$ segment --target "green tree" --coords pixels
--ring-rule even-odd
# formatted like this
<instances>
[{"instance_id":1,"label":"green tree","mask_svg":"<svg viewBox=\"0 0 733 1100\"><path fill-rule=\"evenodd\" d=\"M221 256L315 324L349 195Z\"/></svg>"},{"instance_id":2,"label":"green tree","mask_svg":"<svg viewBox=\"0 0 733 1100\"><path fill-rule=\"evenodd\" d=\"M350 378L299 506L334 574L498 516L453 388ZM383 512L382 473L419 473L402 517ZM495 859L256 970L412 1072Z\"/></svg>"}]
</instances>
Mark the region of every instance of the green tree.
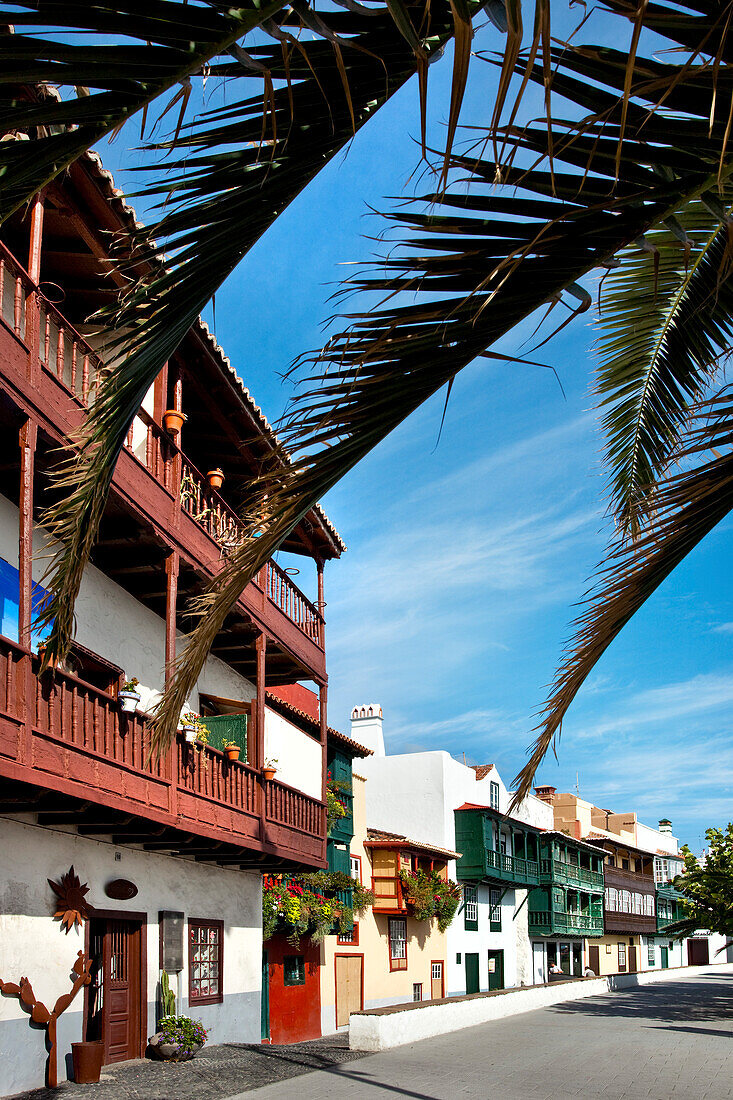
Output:
<instances>
[{"instance_id":1,"label":"green tree","mask_svg":"<svg viewBox=\"0 0 733 1100\"><path fill-rule=\"evenodd\" d=\"M674 886L683 895L684 919L671 926L670 931L681 938L699 929L721 934L727 938L726 948L733 940L733 823L729 823L725 830L710 828L706 833L708 848L701 863L686 845L681 850L684 857L684 872L674 880Z\"/></svg>"}]
</instances>

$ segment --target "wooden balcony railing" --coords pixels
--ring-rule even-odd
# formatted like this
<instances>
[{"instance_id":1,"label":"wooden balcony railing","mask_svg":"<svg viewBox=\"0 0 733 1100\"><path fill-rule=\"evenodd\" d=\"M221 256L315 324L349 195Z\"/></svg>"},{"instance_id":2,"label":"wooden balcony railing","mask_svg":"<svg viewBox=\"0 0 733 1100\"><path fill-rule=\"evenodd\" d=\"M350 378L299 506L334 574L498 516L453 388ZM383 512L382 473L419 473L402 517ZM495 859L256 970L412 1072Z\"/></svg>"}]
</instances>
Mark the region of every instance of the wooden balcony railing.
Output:
<instances>
[{"instance_id":1,"label":"wooden balcony railing","mask_svg":"<svg viewBox=\"0 0 733 1100\"><path fill-rule=\"evenodd\" d=\"M576 887L601 891L604 886L604 878L603 873L595 872L560 860L543 858L540 862L540 881L544 882L553 881Z\"/></svg>"},{"instance_id":2,"label":"wooden balcony railing","mask_svg":"<svg viewBox=\"0 0 733 1100\"><path fill-rule=\"evenodd\" d=\"M604 931L603 918L601 914L583 914L551 910L534 911L530 910L528 916L529 930L549 934L565 933L569 934L602 935Z\"/></svg>"},{"instance_id":3,"label":"wooden balcony railing","mask_svg":"<svg viewBox=\"0 0 733 1100\"><path fill-rule=\"evenodd\" d=\"M262 850L274 847L310 865L325 864L326 810L323 803L277 781L267 782L245 762L228 761L224 753L209 746L190 746L180 735L168 753L158 759L149 757L149 733L144 717L124 715L115 696L57 669L39 674L40 658L6 638L0 636L0 778L10 778L70 796L227 843ZM267 839L274 825L278 836L272 843Z\"/></svg>"},{"instance_id":4,"label":"wooden balcony railing","mask_svg":"<svg viewBox=\"0 0 733 1100\"><path fill-rule=\"evenodd\" d=\"M104 363L97 353L44 295L8 249L0 242L0 318L38 361L42 374L53 377L78 410L89 408L95 399ZM140 462L181 508L217 545L225 556L242 543L248 532L240 518L146 410L140 408L128 432L125 449ZM324 623L322 615L285 572L273 562L268 562L256 581L264 595L262 599L283 614L303 636L322 651L324 647Z\"/></svg>"},{"instance_id":5,"label":"wooden balcony railing","mask_svg":"<svg viewBox=\"0 0 733 1100\"><path fill-rule=\"evenodd\" d=\"M537 861L524 859L520 857L510 856L487 848L486 853L486 863L490 873L495 872L498 878L508 881L538 883L539 870Z\"/></svg>"}]
</instances>

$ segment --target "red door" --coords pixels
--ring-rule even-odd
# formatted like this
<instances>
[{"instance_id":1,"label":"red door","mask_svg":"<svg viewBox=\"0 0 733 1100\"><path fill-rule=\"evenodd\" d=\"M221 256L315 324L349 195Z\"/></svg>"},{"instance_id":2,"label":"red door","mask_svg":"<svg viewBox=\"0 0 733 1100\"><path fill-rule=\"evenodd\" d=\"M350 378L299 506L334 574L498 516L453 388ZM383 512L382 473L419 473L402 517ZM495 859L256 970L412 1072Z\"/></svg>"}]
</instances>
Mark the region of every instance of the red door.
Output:
<instances>
[{"instance_id":1,"label":"red door","mask_svg":"<svg viewBox=\"0 0 733 1100\"><path fill-rule=\"evenodd\" d=\"M86 1039L104 1041L104 1064L141 1057L143 1053L142 1044L142 1027L144 1016L142 969L142 922L121 916L112 918L93 918L90 923L89 948L93 960L92 979L88 994Z\"/></svg>"}]
</instances>

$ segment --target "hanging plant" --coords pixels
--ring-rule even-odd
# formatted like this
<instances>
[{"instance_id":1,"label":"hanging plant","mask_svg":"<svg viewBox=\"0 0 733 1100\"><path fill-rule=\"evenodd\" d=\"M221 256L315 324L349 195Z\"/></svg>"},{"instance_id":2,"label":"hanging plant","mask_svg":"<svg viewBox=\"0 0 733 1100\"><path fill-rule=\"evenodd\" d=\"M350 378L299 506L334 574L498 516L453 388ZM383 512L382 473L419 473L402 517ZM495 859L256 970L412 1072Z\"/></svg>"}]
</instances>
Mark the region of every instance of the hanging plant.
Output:
<instances>
[{"instance_id":1,"label":"hanging plant","mask_svg":"<svg viewBox=\"0 0 733 1100\"><path fill-rule=\"evenodd\" d=\"M334 780L330 771L327 774L326 798L327 818L327 833L329 834L337 821L349 815L349 808L343 796L352 794L348 784L342 781Z\"/></svg>"},{"instance_id":2,"label":"hanging plant","mask_svg":"<svg viewBox=\"0 0 733 1100\"><path fill-rule=\"evenodd\" d=\"M462 894L461 886L451 880L443 879L437 871L426 871L420 870L416 872L400 871L403 897L412 910L412 916L421 921L436 918L440 932L444 932L450 925L458 909Z\"/></svg>"},{"instance_id":3,"label":"hanging plant","mask_svg":"<svg viewBox=\"0 0 733 1100\"><path fill-rule=\"evenodd\" d=\"M298 947L301 938L307 934L313 944L320 943L336 926L341 933L353 928L353 911L362 912L373 902L373 895L344 873L323 871L292 878L266 876L263 880L263 941L269 940L280 928L287 934L288 942ZM339 891L353 890L353 908L337 896Z\"/></svg>"}]
</instances>

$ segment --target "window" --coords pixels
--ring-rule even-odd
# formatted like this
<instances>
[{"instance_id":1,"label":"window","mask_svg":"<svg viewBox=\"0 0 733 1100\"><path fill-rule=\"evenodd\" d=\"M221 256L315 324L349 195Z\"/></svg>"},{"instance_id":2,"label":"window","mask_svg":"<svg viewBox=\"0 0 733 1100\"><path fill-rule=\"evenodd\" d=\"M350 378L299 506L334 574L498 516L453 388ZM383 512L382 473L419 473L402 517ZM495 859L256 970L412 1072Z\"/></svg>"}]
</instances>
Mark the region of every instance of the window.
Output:
<instances>
[{"instance_id":1,"label":"window","mask_svg":"<svg viewBox=\"0 0 733 1100\"><path fill-rule=\"evenodd\" d=\"M354 921L352 930L345 931L338 934L337 939L338 944L343 945L359 946L359 923Z\"/></svg>"},{"instance_id":2,"label":"window","mask_svg":"<svg viewBox=\"0 0 733 1100\"><path fill-rule=\"evenodd\" d=\"M457 951L456 956L456 964L460 965L462 960L462 953Z\"/></svg>"},{"instance_id":3,"label":"window","mask_svg":"<svg viewBox=\"0 0 733 1100\"><path fill-rule=\"evenodd\" d=\"M223 999L223 921L189 919L189 1004L221 1003Z\"/></svg>"},{"instance_id":4,"label":"window","mask_svg":"<svg viewBox=\"0 0 733 1100\"><path fill-rule=\"evenodd\" d=\"M670 879L669 868L669 860L659 857L654 857L654 879L656 884L665 883Z\"/></svg>"},{"instance_id":5,"label":"window","mask_svg":"<svg viewBox=\"0 0 733 1100\"><path fill-rule=\"evenodd\" d=\"M651 968L655 966L655 948L653 942L650 940L648 944L648 964Z\"/></svg>"},{"instance_id":6,"label":"window","mask_svg":"<svg viewBox=\"0 0 733 1100\"><path fill-rule=\"evenodd\" d=\"M638 892L634 892L633 897L633 913L639 915L643 915L644 910L643 899L643 895Z\"/></svg>"},{"instance_id":7,"label":"window","mask_svg":"<svg viewBox=\"0 0 733 1100\"><path fill-rule=\"evenodd\" d=\"M618 967L619 971L626 971L626 947L625 943L618 943Z\"/></svg>"},{"instance_id":8,"label":"window","mask_svg":"<svg viewBox=\"0 0 733 1100\"><path fill-rule=\"evenodd\" d=\"M400 865L402 870L411 871L413 870L413 858L410 852L400 852Z\"/></svg>"},{"instance_id":9,"label":"window","mask_svg":"<svg viewBox=\"0 0 733 1100\"><path fill-rule=\"evenodd\" d=\"M652 895L644 895L644 907L645 915L652 917L654 916L654 899Z\"/></svg>"},{"instance_id":10,"label":"window","mask_svg":"<svg viewBox=\"0 0 733 1100\"><path fill-rule=\"evenodd\" d=\"M389 939L390 961L390 970L407 970L406 920L402 918L391 918L389 921Z\"/></svg>"},{"instance_id":11,"label":"window","mask_svg":"<svg viewBox=\"0 0 733 1100\"><path fill-rule=\"evenodd\" d=\"M617 912L619 903L618 892L617 888L608 887L605 892L606 898L606 909L610 912Z\"/></svg>"},{"instance_id":12,"label":"window","mask_svg":"<svg viewBox=\"0 0 733 1100\"><path fill-rule=\"evenodd\" d=\"M490 785L490 804L491 808L498 811L500 807L499 802L499 784L491 780Z\"/></svg>"},{"instance_id":13,"label":"window","mask_svg":"<svg viewBox=\"0 0 733 1100\"><path fill-rule=\"evenodd\" d=\"M631 893L627 890L620 890L619 893L620 904L619 911L625 913L629 913L632 911L631 906Z\"/></svg>"},{"instance_id":14,"label":"window","mask_svg":"<svg viewBox=\"0 0 733 1100\"><path fill-rule=\"evenodd\" d=\"M433 962L431 965L431 980L442 980L443 973L442 966L442 962Z\"/></svg>"},{"instance_id":15,"label":"window","mask_svg":"<svg viewBox=\"0 0 733 1100\"><path fill-rule=\"evenodd\" d=\"M362 880L361 857L357 856L350 856L350 872L351 878L355 880L361 884Z\"/></svg>"},{"instance_id":16,"label":"window","mask_svg":"<svg viewBox=\"0 0 733 1100\"><path fill-rule=\"evenodd\" d=\"M413 1001L417 1002L422 1000L422 983L413 983Z\"/></svg>"},{"instance_id":17,"label":"window","mask_svg":"<svg viewBox=\"0 0 733 1100\"><path fill-rule=\"evenodd\" d=\"M464 888L464 924L466 930L478 931L478 887L471 885L466 885Z\"/></svg>"},{"instance_id":18,"label":"window","mask_svg":"<svg viewBox=\"0 0 733 1100\"><path fill-rule=\"evenodd\" d=\"M303 955L294 955L292 956L285 956L283 961L284 981L284 985L288 986L305 985L305 964Z\"/></svg>"},{"instance_id":19,"label":"window","mask_svg":"<svg viewBox=\"0 0 733 1100\"><path fill-rule=\"evenodd\" d=\"M501 892L497 889L491 889L490 894L490 931L501 931Z\"/></svg>"}]
</instances>

